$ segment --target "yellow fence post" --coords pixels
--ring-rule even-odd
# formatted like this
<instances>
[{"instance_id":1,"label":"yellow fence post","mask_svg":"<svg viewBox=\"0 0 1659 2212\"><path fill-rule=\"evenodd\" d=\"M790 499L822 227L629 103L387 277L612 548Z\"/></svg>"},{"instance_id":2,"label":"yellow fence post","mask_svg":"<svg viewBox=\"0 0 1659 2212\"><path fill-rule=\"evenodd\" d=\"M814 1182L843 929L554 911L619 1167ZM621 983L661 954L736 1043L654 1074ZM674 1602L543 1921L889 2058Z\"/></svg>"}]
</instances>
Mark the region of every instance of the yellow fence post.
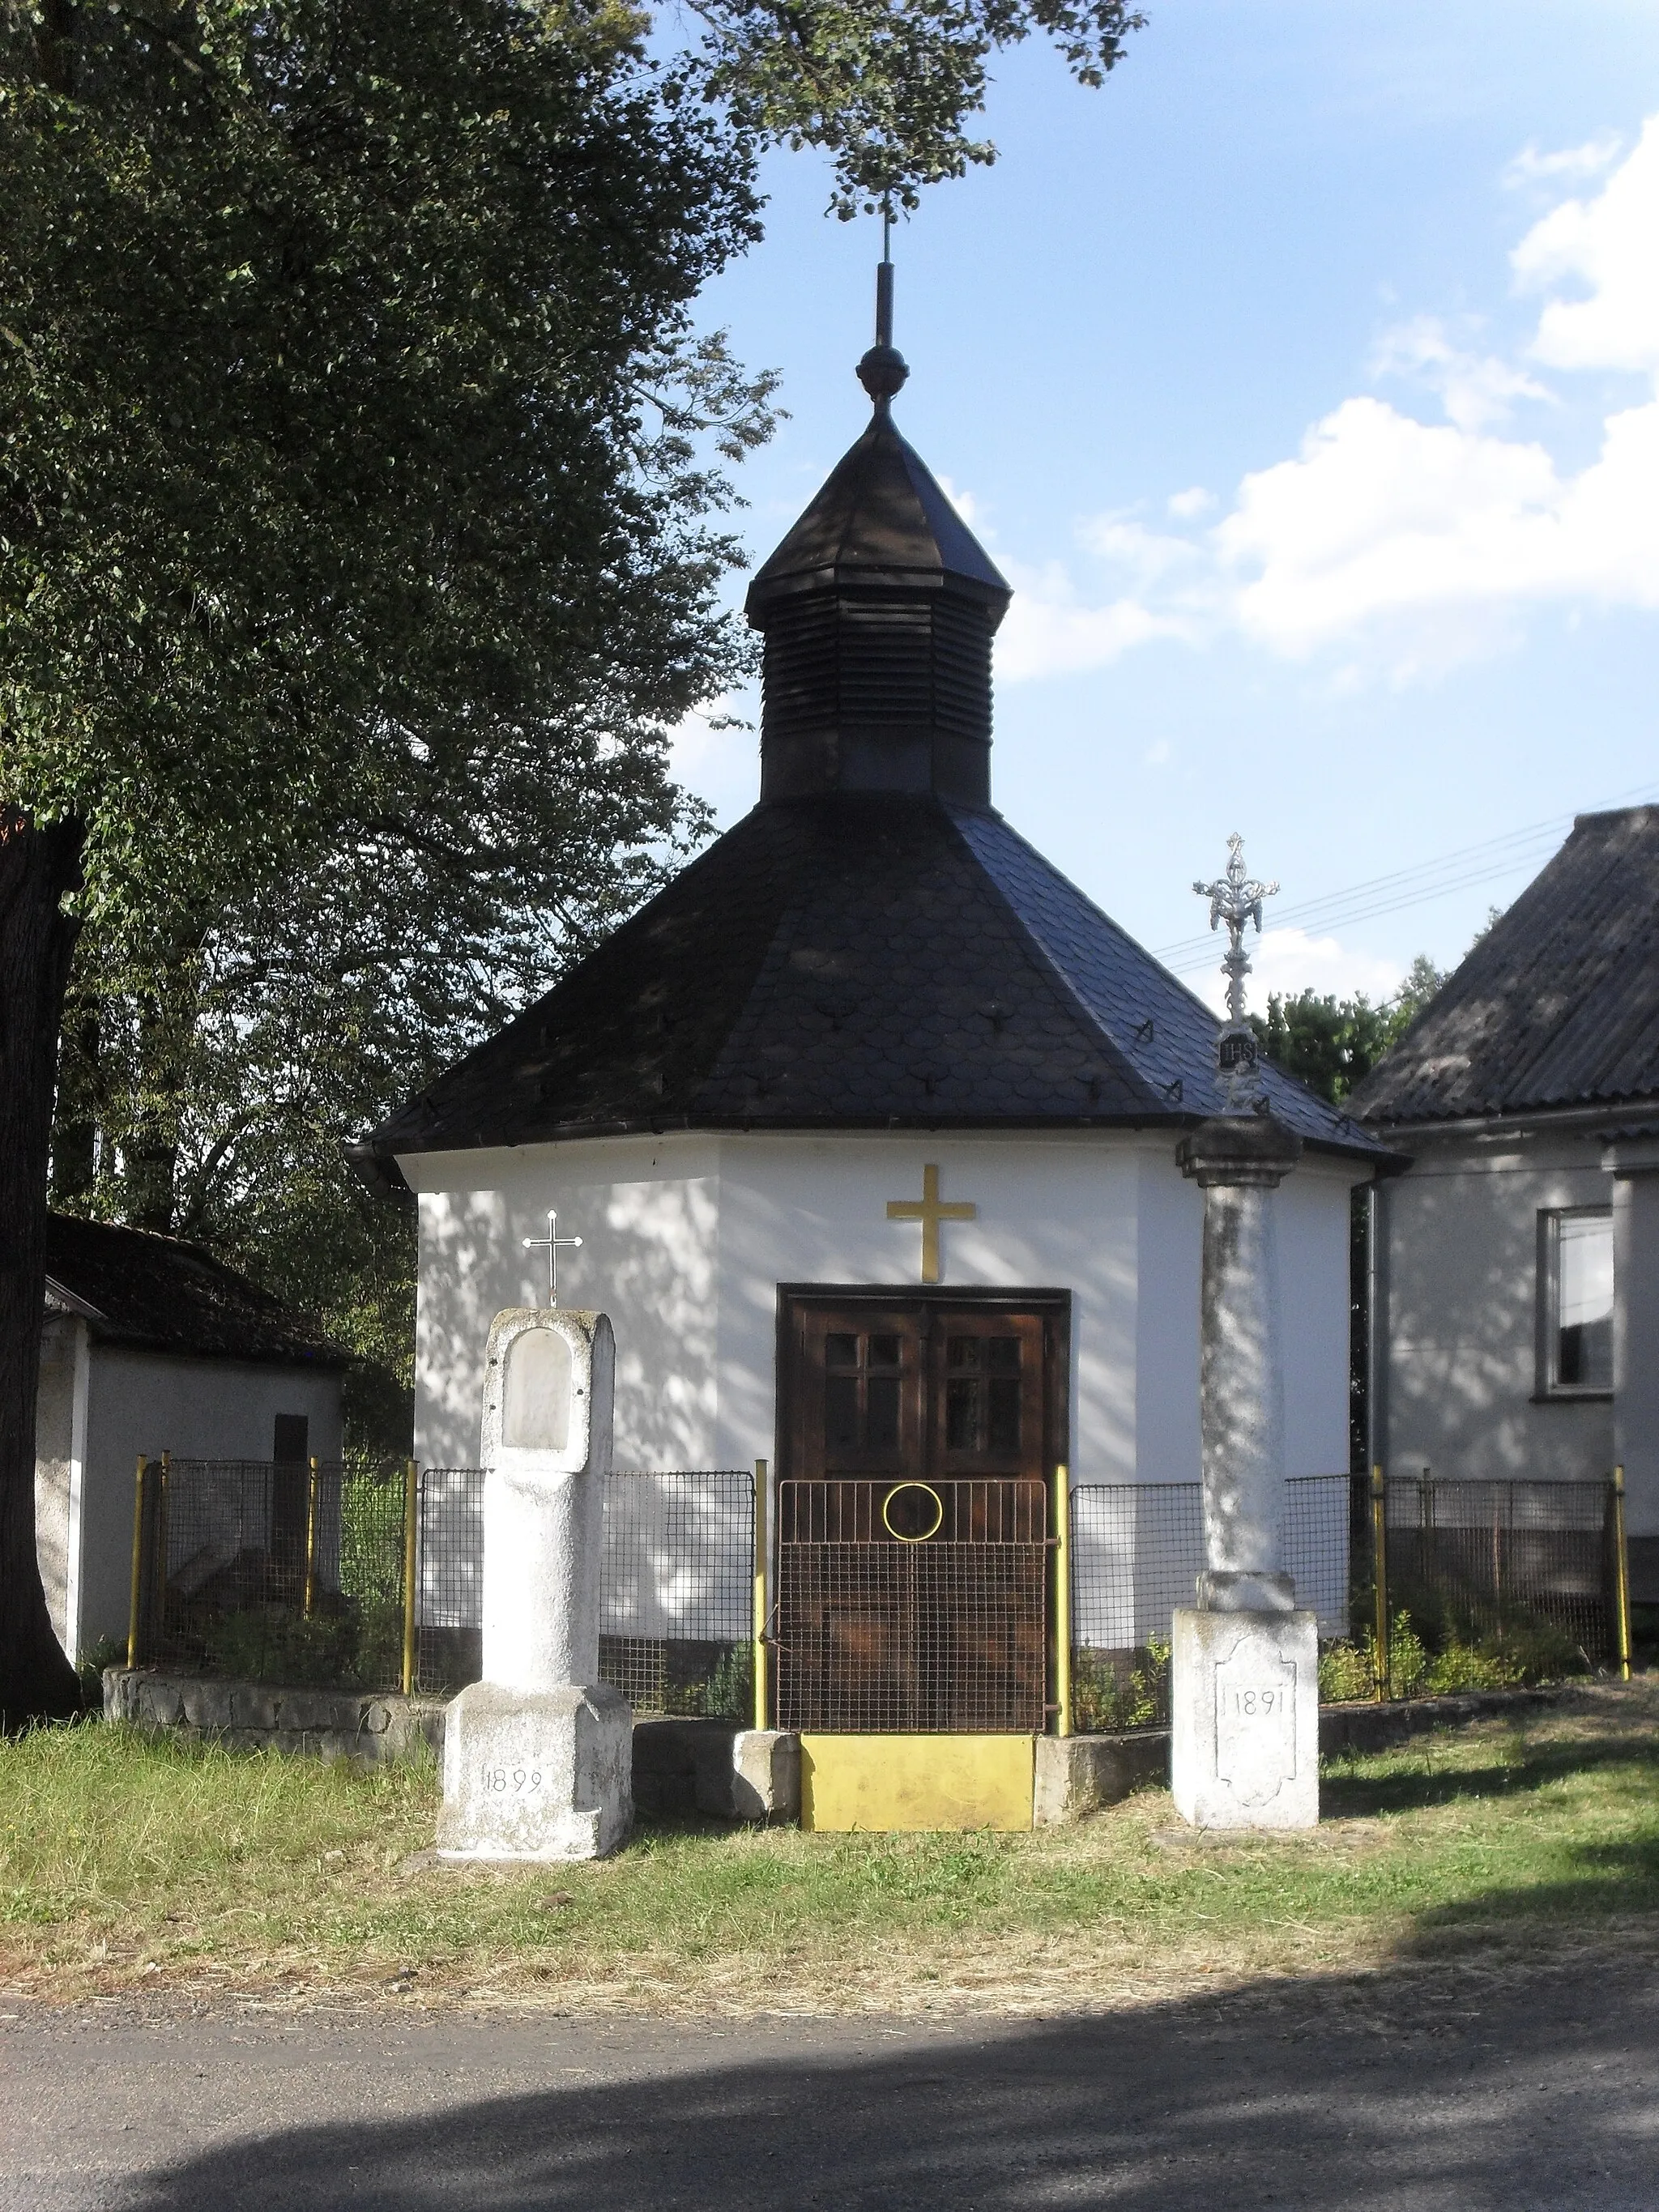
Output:
<instances>
[{"instance_id":1,"label":"yellow fence post","mask_svg":"<svg viewBox=\"0 0 1659 2212\"><path fill-rule=\"evenodd\" d=\"M137 1459L130 1601L130 1621L127 1662L130 1669L138 1665L141 1626L143 1526L146 1457L141 1454Z\"/></svg>"},{"instance_id":2,"label":"yellow fence post","mask_svg":"<svg viewBox=\"0 0 1659 2212\"><path fill-rule=\"evenodd\" d=\"M1374 1566L1376 1698L1381 1701L1390 1696L1390 1663L1387 1579L1386 1488L1381 1464L1372 1467L1370 1488Z\"/></svg>"},{"instance_id":3,"label":"yellow fence post","mask_svg":"<svg viewBox=\"0 0 1659 2212\"><path fill-rule=\"evenodd\" d=\"M418 1515L418 1471L416 1462L412 1457L406 1462L404 1493L404 1628L401 1681L404 1696L413 1694L416 1664L416 1583Z\"/></svg>"},{"instance_id":4,"label":"yellow fence post","mask_svg":"<svg viewBox=\"0 0 1659 2212\"><path fill-rule=\"evenodd\" d=\"M1068 1468L1062 1463L1056 1468L1054 1478L1055 1552L1055 1645L1056 1735L1066 1739L1073 1733L1071 1540Z\"/></svg>"},{"instance_id":5,"label":"yellow fence post","mask_svg":"<svg viewBox=\"0 0 1659 2212\"><path fill-rule=\"evenodd\" d=\"M1613 1521L1616 1631L1620 1679L1628 1682L1632 1675L1628 1560L1625 1514L1625 1471L1621 1463L1614 1468L1612 1480Z\"/></svg>"},{"instance_id":6,"label":"yellow fence post","mask_svg":"<svg viewBox=\"0 0 1659 2212\"><path fill-rule=\"evenodd\" d=\"M752 1618L753 1652L753 1727L763 1731L769 1726L769 1705L766 1638L768 1621L768 1462L761 1458L755 1462L753 1598Z\"/></svg>"},{"instance_id":7,"label":"yellow fence post","mask_svg":"<svg viewBox=\"0 0 1659 2212\"><path fill-rule=\"evenodd\" d=\"M319 1490L319 1463L315 1455L309 1459L309 1471L303 1593L303 1614L308 1620L313 1613L315 1590L315 1563Z\"/></svg>"}]
</instances>

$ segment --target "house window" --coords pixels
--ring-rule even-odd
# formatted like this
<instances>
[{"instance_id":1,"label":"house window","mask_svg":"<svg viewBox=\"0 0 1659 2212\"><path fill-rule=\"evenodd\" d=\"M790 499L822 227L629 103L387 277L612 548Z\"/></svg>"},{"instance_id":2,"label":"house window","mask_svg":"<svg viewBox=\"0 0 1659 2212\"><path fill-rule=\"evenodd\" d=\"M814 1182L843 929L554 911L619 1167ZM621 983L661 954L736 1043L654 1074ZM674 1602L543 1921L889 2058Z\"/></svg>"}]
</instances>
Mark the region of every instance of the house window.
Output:
<instances>
[{"instance_id":1,"label":"house window","mask_svg":"<svg viewBox=\"0 0 1659 2212\"><path fill-rule=\"evenodd\" d=\"M1547 1212L1541 1216L1542 1385L1546 1395L1609 1395L1613 1388L1613 1250L1611 1209L1581 1208Z\"/></svg>"}]
</instances>

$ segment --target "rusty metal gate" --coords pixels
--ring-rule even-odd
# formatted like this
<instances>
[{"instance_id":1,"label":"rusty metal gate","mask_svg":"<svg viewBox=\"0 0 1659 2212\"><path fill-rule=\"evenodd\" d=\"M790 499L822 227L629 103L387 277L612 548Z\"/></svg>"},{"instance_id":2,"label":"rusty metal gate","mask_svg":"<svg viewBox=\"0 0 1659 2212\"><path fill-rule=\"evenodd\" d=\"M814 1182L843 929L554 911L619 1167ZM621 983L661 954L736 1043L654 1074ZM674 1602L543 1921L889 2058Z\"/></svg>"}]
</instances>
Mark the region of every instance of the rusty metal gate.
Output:
<instances>
[{"instance_id":1,"label":"rusty metal gate","mask_svg":"<svg viewBox=\"0 0 1659 2212\"><path fill-rule=\"evenodd\" d=\"M779 1483L777 1544L777 1726L836 1733L1038 1733L1045 1725L1047 1665L1048 1500L1041 1479L793 1479Z\"/></svg>"}]
</instances>

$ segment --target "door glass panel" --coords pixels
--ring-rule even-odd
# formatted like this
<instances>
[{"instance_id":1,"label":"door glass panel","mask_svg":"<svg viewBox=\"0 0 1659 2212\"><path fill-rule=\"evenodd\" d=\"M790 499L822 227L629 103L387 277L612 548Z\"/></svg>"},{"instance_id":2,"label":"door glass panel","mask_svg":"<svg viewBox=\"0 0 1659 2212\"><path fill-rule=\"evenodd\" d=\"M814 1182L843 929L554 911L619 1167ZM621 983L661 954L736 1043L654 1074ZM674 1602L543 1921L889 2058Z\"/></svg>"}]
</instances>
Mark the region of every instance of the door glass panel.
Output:
<instances>
[{"instance_id":1,"label":"door glass panel","mask_svg":"<svg viewBox=\"0 0 1659 2212\"><path fill-rule=\"evenodd\" d=\"M896 1450L899 1440L900 1383L898 1376L872 1376L867 1383L867 1444L872 1450Z\"/></svg>"},{"instance_id":2,"label":"door glass panel","mask_svg":"<svg viewBox=\"0 0 1659 2212\"><path fill-rule=\"evenodd\" d=\"M858 1445L858 1382L855 1375L828 1376L825 1385L825 1443L831 1451L856 1449Z\"/></svg>"},{"instance_id":3,"label":"door glass panel","mask_svg":"<svg viewBox=\"0 0 1659 2212\"><path fill-rule=\"evenodd\" d=\"M1020 1383L1017 1378L994 1378L989 1383L988 1445L991 1451L1000 1454L1018 1454L1020 1444Z\"/></svg>"},{"instance_id":4,"label":"door glass panel","mask_svg":"<svg viewBox=\"0 0 1659 2212\"><path fill-rule=\"evenodd\" d=\"M972 1451L977 1448L980 1385L975 1378L952 1376L946 1382L946 1446L949 1450Z\"/></svg>"},{"instance_id":5,"label":"door glass panel","mask_svg":"<svg viewBox=\"0 0 1659 2212\"><path fill-rule=\"evenodd\" d=\"M853 1334L831 1333L825 1336L825 1360L828 1366L834 1368L851 1368L858 1365L858 1338Z\"/></svg>"},{"instance_id":6,"label":"door glass panel","mask_svg":"<svg viewBox=\"0 0 1659 2212\"><path fill-rule=\"evenodd\" d=\"M1018 1337L994 1337L987 1340L988 1364L993 1374L1018 1374L1021 1364L1021 1342Z\"/></svg>"},{"instance_id":7,"label":"door glass panel","mask_svg":"<svg viewBox=\"0 0 1659 2212\"><path fill-rule=\"evenodd\" d=\"M981 1340L976 1337L952 1336L947 1341L947 1364L951 1370L977 1370L981 1364Z\"/></svg>"},{"instance_id":8,"label":"door glass panel","mask_svg":"<svg viewBox=\"0 0 1659 2212\"><path fill-rule=\"evenodd\" d=\"M897 1369L901 1364L900 1346L901 1340L896 1334L878 1334L868 1339L868 1364L871 1369Z\"/></svg>"}]
</instances>

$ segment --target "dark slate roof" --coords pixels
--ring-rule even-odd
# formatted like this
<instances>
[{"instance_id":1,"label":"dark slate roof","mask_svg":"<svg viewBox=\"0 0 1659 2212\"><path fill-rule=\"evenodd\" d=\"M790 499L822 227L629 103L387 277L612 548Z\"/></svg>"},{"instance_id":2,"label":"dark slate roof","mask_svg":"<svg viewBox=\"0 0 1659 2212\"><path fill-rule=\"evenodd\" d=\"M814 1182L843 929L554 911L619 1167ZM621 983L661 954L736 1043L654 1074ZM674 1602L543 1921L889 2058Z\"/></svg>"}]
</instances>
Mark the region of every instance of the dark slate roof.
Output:
<instances>
[{"instance_id":1,"label":"dark slate roof","mask_svg":"<svg viewBox=\"0 0 1659 2212\"><path fill-rule=\"evenodd\" d=\"M1480 941L1396 1046L1357 1089L1350 1103L1370 1123L1389 1126L1550 1109L1595 1106L1659 1097L1659 806L1580 816L1561 851Z\"/></svg>"},{"instance_id":2,"label":"dark slate roof","mask_svg":"<svg viewBox=\"0 0 1659 2212\"><path fill-rule=\"evenodd\" d=\"M149 1232L52 1212L47 1228L48 1305L82 1315L98 1341L173 1353L271 1363L344 1365L348 1355L257 1285L193 1243Z\"/></svg>"},{"instance_id":3,"label":"dark slate roof","mask_svg":"<svg viewBox=\"0 0 1659 2212\"><path fill-rule=\"evenodd\" d=\"M761 804L539 1001L391 1118L359 1150L365 1169L393 1155L667 1128L1187 1127L1222 1106L1213 1071L1217 1023L1207 1009L994 813L960 807L931 795L855 793ZM1377 1140L1278 1070L1267 1072L1273 1109L1314 1146L1382 1158Z\"/></svg>"},{"instance_id":4,"label":"dark slate roof","mask_svg":"<svg viewBox=\"0 0 1659 2212\"><path fill-rule=\"evenodd\" d=\"M750 611L793 580L820 579L855 581L860 577L958 577L1006 601L1009 587L914 449L899 434L884 410L878 409L870 426L841 460L811 504L754 578L748 597Z\"/></svg>"}]
</instances>

